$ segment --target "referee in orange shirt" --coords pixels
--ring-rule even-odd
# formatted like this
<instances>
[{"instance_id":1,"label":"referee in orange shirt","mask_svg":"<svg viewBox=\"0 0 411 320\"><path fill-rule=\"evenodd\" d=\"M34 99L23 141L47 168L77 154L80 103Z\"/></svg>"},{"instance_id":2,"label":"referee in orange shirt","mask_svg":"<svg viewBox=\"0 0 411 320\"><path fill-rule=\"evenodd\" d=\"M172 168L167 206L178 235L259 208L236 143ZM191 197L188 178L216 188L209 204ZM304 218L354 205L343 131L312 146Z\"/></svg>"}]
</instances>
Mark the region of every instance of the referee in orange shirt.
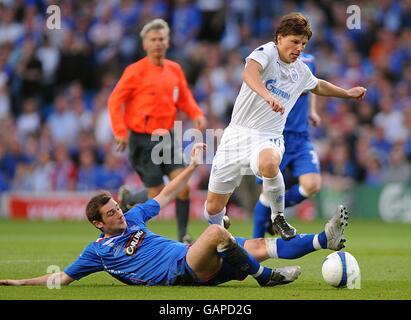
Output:
<instances>
[{"instance_id":1,"label":"referee in orange shirt","mask_svg":"<svg viewBox=\"0 0 411 320\"><path fill-rule=\"evenodd\" d=\"M197 129L204 130L207 124L203 112L195 101L190 91L184 74L180 65L165 58L166 52L169 47L169 36L170 30L168 25L163 19L155 19L145 25L140 33L146 53L146 57L128 66L118 82L108 100L108 105L111 123L117 149L122 152L129 145L129 158L134 170L138 173L146 187L149 199L157 196L164 187L163 176L167 175L170 180L182 172L185 165L182 159L182 147L174 145L173 128L178 108L187 114ZM176 211L178 234L178 241L190 242L187 232L190 204L188 186L176 198ZM171 145L165 147L171 151L171 163L154 164L151 156L153 147L159 143L164 143L162 139L152 139L153 132L158 135L159 131L165 134L171 134ZM145 199L136 200L140 195L132 195L124 188L120 193L121 201L132 205Z\"/></svg>"}]
</instances>

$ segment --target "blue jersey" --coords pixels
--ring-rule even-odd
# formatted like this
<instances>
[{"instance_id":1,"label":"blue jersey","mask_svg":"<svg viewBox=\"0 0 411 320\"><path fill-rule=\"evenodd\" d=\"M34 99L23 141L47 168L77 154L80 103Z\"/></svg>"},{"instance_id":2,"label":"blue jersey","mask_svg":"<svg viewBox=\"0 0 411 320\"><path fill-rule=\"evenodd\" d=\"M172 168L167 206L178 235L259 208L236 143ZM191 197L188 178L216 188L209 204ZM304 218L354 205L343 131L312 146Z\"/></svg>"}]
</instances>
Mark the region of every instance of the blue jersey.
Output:
<instances>
[{"instance_id":1,"label":"blue jersey","mask_svg":"<svg viewBox=\"0 0 411 320\"><path fill-rule=\"evenodd\" d=\"M308 126L309 104L309 96L308 92L302 94L298 99L289 114L287 118L284 130L284 135L288 132L308 133ZM315 73L315 63L314 56L310 55L311 54L302 53L300 58L309 68L314 75Z\"/></svg>"},{"instance_id":2,"label":"blue jersey","mask_svg":"<svg viewBox=\"0 0 411 320\"><path fill-rule=\"evenodd\" d=\"M130 210L124 215L127 223L127 229L119 235L105 238L103 233L95 242L88 245L76 261L66 268L64 272L72 278L78 280L94 272L105 271L117 279L127 284L154 285L172 285L175 280L181 264L181 260L185 257L188 250L188 246L179 242L165 238L155 234L146 228L146 222L150 219L158 214L160 210L160 206L158 202L152 199L142 204L137 206Z\"/></svg>"}]
</instances>

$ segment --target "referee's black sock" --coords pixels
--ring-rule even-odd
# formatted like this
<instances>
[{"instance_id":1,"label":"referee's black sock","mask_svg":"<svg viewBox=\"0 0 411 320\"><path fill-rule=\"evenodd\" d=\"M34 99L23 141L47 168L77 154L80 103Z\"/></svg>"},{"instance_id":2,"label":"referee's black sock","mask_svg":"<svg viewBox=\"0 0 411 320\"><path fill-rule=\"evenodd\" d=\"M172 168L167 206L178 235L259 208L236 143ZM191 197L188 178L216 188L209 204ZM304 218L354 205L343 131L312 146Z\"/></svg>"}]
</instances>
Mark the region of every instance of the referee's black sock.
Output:
<instances>
[{"instance_id":1,"label":"referee's black sock","mask_svg":"<svg viewBox=\"0 0 411 320\"><path fill-rule=\"evenodd\" d=\"M177 198L176 201L176 215L177 225L178 237L178 241L182 242L183 241L183 237L187 234L187 228L189 219L190 201L189 199L185 200L182 200Z\"/></svg>"},{"instance_id":2,"label":"referee's black sock","mask_svg":"<svg viewBox=\"0 0 411 320\"><path fill-rule=\"evenodd\" d=\"M128 200L128 203L133 206L138 203L143 203L147 201L148 199L148 190L146 189L144 189L142 190L130 195L127 200Z\"/></svg>"},{"instance_id":3,"label":"referee's black sock","mask_svg":"<svg viewBox=\"0 0 411 320\"><path fill-rule=\"evenodd\" d=\"M120 204L124 213L128 211L130 209L135 205L139 203L143 203L147 201L148 199L148 191L147 189L143 189L135 193L132 193L128 191L127 192L123 192L122 196L123 198Z\"/></svg>"}]
</instances>

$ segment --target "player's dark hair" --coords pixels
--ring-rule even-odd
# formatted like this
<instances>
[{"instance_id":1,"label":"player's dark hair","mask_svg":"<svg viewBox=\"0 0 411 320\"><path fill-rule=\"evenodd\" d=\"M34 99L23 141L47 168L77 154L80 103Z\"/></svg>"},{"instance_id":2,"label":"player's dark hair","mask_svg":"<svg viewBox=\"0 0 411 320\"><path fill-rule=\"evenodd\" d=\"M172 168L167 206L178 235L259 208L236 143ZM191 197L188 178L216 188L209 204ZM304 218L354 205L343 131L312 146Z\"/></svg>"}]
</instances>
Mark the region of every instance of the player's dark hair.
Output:
<instances>
[{"instance_id":1,"label":"player's dark hair","mask_svg":"<svg viewBox=\"0 0 411 320\"><path fill-rule=\"evenodd\" d=\"M92 223L94 220L102 222L102 214L100 210L102 206L106 204L112 199L112 195L107 191L103 191L90 199L86 207L86 215L88 220Z\"/></svg>"},{"instance_id":2,"label":"player's dark hair","mask_svg":"<svg viewBox=\"0 0 411 320\"><path fill-rule=\"evenodd\" d=\"M279 35L285 36L292 35L302 36L307 36L308 40L311 38L312 34L311 26L308 20L305 16L298 12L293 12L282 17L280 21L277 29L275 35L275 42L276 44Z\"/></svg>"}]
</instances>

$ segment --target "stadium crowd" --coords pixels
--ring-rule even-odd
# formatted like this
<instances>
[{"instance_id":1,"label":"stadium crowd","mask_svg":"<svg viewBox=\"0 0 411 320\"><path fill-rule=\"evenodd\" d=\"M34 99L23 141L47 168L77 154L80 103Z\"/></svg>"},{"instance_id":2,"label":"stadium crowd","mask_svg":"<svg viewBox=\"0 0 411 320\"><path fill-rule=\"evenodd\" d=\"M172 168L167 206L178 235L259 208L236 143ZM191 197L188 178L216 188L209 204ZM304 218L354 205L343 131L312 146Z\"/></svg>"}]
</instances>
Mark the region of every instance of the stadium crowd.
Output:
<instances>
[{"instance_id":1,"label":"stadium crowd","mask_svg":"<svg viewBox=\"0 0 411 320\"><path fill-rule=\"evenodd\" d=\"M411 181L411 0L358 1L361 16L359 29L347 28L349 1L211 0L96 0L90 1L0 0L0 191L28 191L32 192L105 189L115 191L123 184L132 181L138 187L139 182L125 155L115 151L107 107L107 99L124 68L144 55L138 34L143 24L159 16L171 25L171 46L167 56L181 63L196 99L206 114L210 128L225 128L229 121L233 105L241 84L245 57L261 43L271 41L279 16L294 11L300 11L310 19L314 34L305 50L316 57L318 76L345 88L360 85L368 89L366 99L359 102L318 97L317 109L322 118L322 126L310 130L319 158L325 185L344 190L358 183L370 185ZM61 9L61 29L48 29L46 8L54 3ZM207 188L208 170L204 168L196 179L198 188Z\"/></svg>"}]
</instances>

